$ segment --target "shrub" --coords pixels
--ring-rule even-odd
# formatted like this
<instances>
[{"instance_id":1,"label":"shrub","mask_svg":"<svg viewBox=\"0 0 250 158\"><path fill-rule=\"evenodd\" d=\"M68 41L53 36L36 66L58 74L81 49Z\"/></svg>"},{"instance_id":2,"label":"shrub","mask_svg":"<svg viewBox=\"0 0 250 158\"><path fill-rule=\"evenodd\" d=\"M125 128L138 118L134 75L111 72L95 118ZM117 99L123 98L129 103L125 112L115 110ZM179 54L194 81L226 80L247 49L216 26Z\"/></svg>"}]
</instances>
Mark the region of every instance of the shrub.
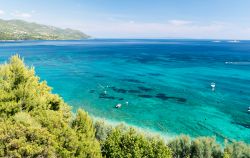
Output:
<instances>
[{"instance_id":1,"label":"shrub","mask_svg":"<svg viewBox=\"0 0 250 158\"><path fill-rule=\"evenodd\" d=\"M9 62L0 66L0 137L0 157L66 157L101 157L100 145L95 138L95 132L92 121L88 114L81 110L79 110L75 119L73 117L69 106L57 95L51 93L51 88L44 82L40 82L39 77L35 76L34 68L30 68L26 66L18 55L12 56Z\"/></svg>"},{"instance_id":2,"label":"shrub","mask_svg":"<svg viewBox=\"0 0 250 158\"><path fill-rule=\"evenodd\" d=\"M96 130L95 136L97 139L98 140L101 142L104 142L108 136L111 132L112 130L112 126L110 125L105 124L105 122L101 120L99 120L95 122L94 126Z\"/></svg>"},{"instance_id":3,"label":"shrub","mask_svg":"<svg viewBox=\"0 0 250 158\"><path fill-rule=\"evenodd\" d=\"M180 135L182 136L179 136L169 142L168 145L171 149L173 154L173 157L176 158L186 158L190 157L191 140L190 137L184 135Z\"/></svg>"},{"instance_id":4,"label":"shrub","mask_svg":"<svg viewBox=\"0 0 250 158\"><path fill-rule=\"evenodd\" d=\"M144 135L136 132L133 128L129 128L128 130L125 130L120 127L115 127L112 131L107 138L103 145L103 149L102 149L104 158L105 157L116 158L139 158L143 157L154 158L170 158L172 154L171 151L165 144L162 140L155 138L151 138L151 140L147 139Z\"/></svg>"},{"instance_id":5,"label":"shrub","mask_svg":"<svg viewBox=\"0 0 250 158\"><path fill-rule=\"evenodd\" d=\"M81 157L101 157L101 152L99 143L95 138L95 131L93 123L90 117L89 116L86 112L82 110L78 110L76 117L73 121L72 124L72 128L75 130L78 137L79 144L77 150L76 156Z\"/></svg>"},{"instance_id":6,"label":"shrub","mask_svg":"<svg viewBox=\"0 0 250 158\"><path fill-rule=\"evenodd\" d=\"M221 158L223 154L221 150L221 146L218 144L217 144L215 139L214 138L204 137L199 137L192 141L191 148L191 155L189 155L193 158Z\"/></svg>"},{"instance_id":7,"label":"shrub","mask_svg":"<svg viewBox=\"0 0 250 158\"><path fill-rule=\"evenodd\" d=\"M248 145L242 142L234 142L230 144L227 144L224 150L225 152L223 153L228 153L226 154L230 156L230 158L250 158L250 145Z\"/></svg>"}]
</instances>

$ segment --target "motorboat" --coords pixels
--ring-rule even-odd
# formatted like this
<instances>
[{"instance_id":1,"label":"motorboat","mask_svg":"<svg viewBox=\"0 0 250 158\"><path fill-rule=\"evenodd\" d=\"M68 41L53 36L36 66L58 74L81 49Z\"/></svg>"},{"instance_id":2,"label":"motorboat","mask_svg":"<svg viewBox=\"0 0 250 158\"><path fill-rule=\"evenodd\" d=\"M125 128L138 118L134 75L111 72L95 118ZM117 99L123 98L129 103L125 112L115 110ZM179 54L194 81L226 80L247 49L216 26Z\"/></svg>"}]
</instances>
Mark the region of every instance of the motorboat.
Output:
<instances>
[{"instance_id":1,"label":"motorboat","mask_svg":"<svg viewBox=\"0 0 250 158\"><path fill-rule=\"evenodd\" d=\"M211 83L212 91L216 90L215 89L215 85L216 86L215 82L213 82Z\"/></svg>"},{"instance_id":2,"label":"motorboat","mask_svg":"<svg viewBox=\"0 0 250 158\"><path fill-rule=\"evenodd\" d=\"M115 106L117 108L121 108L122 104L120 104L120 103Z\"/></svg>"}]
</instances>

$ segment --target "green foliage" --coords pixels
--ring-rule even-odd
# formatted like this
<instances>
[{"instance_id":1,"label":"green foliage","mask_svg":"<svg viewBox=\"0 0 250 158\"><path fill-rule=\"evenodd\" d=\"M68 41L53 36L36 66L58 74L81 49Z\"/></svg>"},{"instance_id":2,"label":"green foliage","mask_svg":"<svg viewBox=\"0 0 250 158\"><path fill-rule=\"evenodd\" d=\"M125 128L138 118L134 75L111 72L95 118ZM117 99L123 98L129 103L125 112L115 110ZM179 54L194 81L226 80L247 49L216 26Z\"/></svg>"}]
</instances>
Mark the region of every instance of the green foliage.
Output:
<instances>
[{"instance_id":1,"label":"green foliage","mask_svg":"<svg viewBox=\"0 0 250 158\"><path fill-rule=\"evenodd\" d=\"M179 136L169 142L168 145L171 149L173 153L173 157L178 158L189 158L191 153L190 154L191 146L191 141L190 137L184 135L180 135L182 136Z\"/></svg>"},{"instance_id":2,"label":"green foliage","mask_svg":"<svg viewBox=\"0 0 250 158\"><path fill-rule=\"evenodd\" d=\"M70 117L70 109L68 105L66 105L60 97L51 93L51 88L47 86L46 82L39 82L39 77L35 76L34 68L30 68L24 65L23 60L21 60L19 56L15 55L10 59L9 63L5 64L0 67L0 114L1 117L13 116L15 113L19 112L24 111L28 112L41 109L53 109L56 104L58 106L56 110L64 111L65 117Z\"/></svg>"},{"instance_id":3,"label":"green foliage","mask_svg":"<svg viewBox=\"0 0 250 158\"><path fill-rule=\"evenodd\" d=\"M42 25L34 23L31 23L20 20L1 20L0 18L0 40L62 40L79 39L88 38L89 36L79 31L70 29L62 29L50 26Z\"/></svg>"},{"instance_id":4,"label":"green foliage","mask_svg":"<svg viewBox=\"0 0 250 158\"><path fill-rule=\"evenodd\" d=\"M129 130L124 130L120 127L115 127L109 135L104 143L102 148L103 154L104 157L117 158L139 158L143 157L152 158L167 158L171 157L171 150L166 146L162 140L155 138L150 140L146 138L143 134L138 133L132 128L127 129Z\"/></svg>"},{"instance_id":5,"label":"green foliage","mask_svg":"<svg viewBox=\"0 0 250 158\"><path fill-rule=\"evenodd\" d=\"M73 117L70 111L70 107L57 95L51 93L51 88L47 86L46 82L40 82L38 77L36 76L33 68L30 68L24 65L23 60L18 56L16 55L11 58L9 62L0 66L0 117L0 157L67 157L101 157L101 152L99 143L95 138L95 131L91 119L88 114L81 110L80 109L75 119Z\"/></svg>"},{"instance_id":6,"label":"green foliage","mask_svg":"<svg viewBox=\"0 0 250 158\"><path fill-rule=\"evenodd\" d=\"M39 157L37 156L44 157L54 157L58 154L56 154L56 150L55 148L56 142L54 142L54 136L49 133L46 129L21 123L14 120L9 119L9 120L2 122L1 120L0 125L0 157Z\"/></svg>"},{"instance_id":7,"label":"green foliage","mask_svg":"<svg viewBox=\"0 0 250 158\"><path fill-rule=\"evenodd\" d=\"M226 151L224 151L223 158L230 158L231 157L229 153Z\"/></svg>"},{"instance_id":8,"label":"green foliage","mask_svg":"<svg viewBox=\"0 0 250 158\"><path fill-rule=\"evenodd\" d=\"M110 125L105 124L105 122L101 120L99 120L95 122L94 126L96 130L95 136L97 139L98 140L101 142L105 141L108 136L111 132L112 130L112 126Z\"/></svg>"},{"instance_id":9,"label":"green foliage","mask_svg":"<svg viewBox=\"0 0 250 158\"><path fill-rule=\"evenodd\" d=\"M217 141L213 138L205 137L199 137L201 138L196 138L196 139L192 141L191 148L191 157L194 158L218 158L222 157L223 153L222 153L220 145L215 142Z\"/></svg>"},{"instance_id":10,"label":"green foliage","mask_svg":"<svg viewBox=\"0 0 250 158\"><path fill-rule=\"evenodd\" d=\"M188 136L180 135L182 136L178 136L174 139L169 142L168 141L168 146L171 148L173 155L174 158L188 158L186 157L195 158L250 158L250 146L242 142L234 142L230 144L225 143L225 148L223 153L222 148L219 144L218 144L214 138L206 137L199 137L191 141L191 140Z\"/></svg>"},{"instance_id":11,"label":"green foliage","mask_svg":"<svg viewBox=\"0 0 250 158\"><path fill-rule=\"evenodd\" d=\"M95 138L95 131L93 123L91 119L88 114L84 111L82 110L78 110L75 120L72 123L72 128L75 130L78 137L78 140L80 144L78 146L76 156L81 157L101 157L101 152L100 148L99 143Z\"/></svg>"},{"instance_id":12,"label":"green foliage","mask_svg":"<svg viewBox=\"0 0 250 158\"><path fill-rule=\"evenodd\" d=\"M250 158L250 145L248 145L242 142L234 142L230 144L227 144L224 150L225 150L226 156L228 155L228 157L233 158ZM224 156L225 158L225 155Z\"/></svg>"}]
</instances>

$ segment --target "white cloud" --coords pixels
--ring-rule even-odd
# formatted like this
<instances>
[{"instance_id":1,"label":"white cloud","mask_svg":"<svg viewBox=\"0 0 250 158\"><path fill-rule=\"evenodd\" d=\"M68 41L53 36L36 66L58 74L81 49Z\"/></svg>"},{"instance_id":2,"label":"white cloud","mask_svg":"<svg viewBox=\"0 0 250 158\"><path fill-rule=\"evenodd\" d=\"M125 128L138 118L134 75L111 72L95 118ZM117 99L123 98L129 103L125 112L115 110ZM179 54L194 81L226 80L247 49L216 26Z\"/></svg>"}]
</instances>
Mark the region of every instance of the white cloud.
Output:
<instances>
[{"instance_id":1,"label":"white cloud","mask_svg":"<svg viewBox=\"0 0 250 158\"><path fill-rule=\"evenodd\" d=\"M132 20L130 21L129 22L129 23L134 24L136 22Z\"/></svg>"},{"instance_id":2,"label":"white cloud","mask_svg":"<svg viewBox=\"0 0 250 158\"><path fill-rule=\"evenodd\" d=\"M0 15L4 15L6 13L2 10L0 10Z\"/></svg>"},{"instance_id":3,"label":"white cloud","mask_svg":"<svg viewBox=\"0 0 250 158\"><path fill-rule=\"evenodd\" d=\"M80 25L78 27L72 26L83 31L91 35L98 37L112 37L117 38L115 37L124 38L214 38L211 36L218 36L222 32L225 27L225 25L218 23L213 22L209 24L198 24L194 22L188 21L176 20L172 20L164 23L137 22L132 21L114 22L108 21L110 22L104 22Z\"/></svg>"},{"instance_id":4,"label":"white cloud","mask_svg":"<svg viewBox=\"0 0 250 158\"><path fill-rule=\"evenodd\" d=\"M187 25L192 23L192 21L178 20L169 20L168 23L172 25L180 26Z\"/></svg>"},{"instance_id":5,"label":"white cloud","mask_svg":"<svg viewBox=\"0 0 250 158\"><path fill-rule=\"evenodd\" d=\"M94 37L101 38L185 38L208 39L250 39L250 27L243 26L236 23L231 23L220 21L208 21L203 23L196 21L170 20L165 22L145 22L125 20L110 20L106 19L101 21L76 21L69 23L57 23L56 26L67 28L66 27L77 29L80 30ZM50 24L53 25L53 23Z\"/></svg>"},{"instance_id":6,"label":"white cloud","mask_svg":"<svg viewBox=\"0 0 250 158\"><path fill-rule=\"evenodd\" d=\"M33 16L29 13L27 13L16 11L10 14L13 15L11 16L18 18L30 18Z\"/></svg>"}]
</instances>

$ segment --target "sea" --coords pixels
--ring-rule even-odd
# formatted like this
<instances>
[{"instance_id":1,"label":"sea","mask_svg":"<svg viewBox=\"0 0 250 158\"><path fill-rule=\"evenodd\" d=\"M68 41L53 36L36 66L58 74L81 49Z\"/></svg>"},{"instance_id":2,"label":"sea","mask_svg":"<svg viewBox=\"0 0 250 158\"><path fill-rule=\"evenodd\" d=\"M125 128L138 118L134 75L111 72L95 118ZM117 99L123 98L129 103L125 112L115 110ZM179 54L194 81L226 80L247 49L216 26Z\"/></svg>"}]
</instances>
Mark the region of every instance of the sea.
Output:
<instances>
[{"instance_id":1,"label":"sea","mask_svg":"<svg viewBox=\"0 0 250 158\"><path fill-rule=\"evenodd\" d=\"M186 134L192 137L211 136L222 142L226 139L230 141L236 140L250 143L250 113L248 109L250 105L250 41L208 40L152 39L90 39L86 40L66 41L0 41L0 63L5 63L12 55L17 54L24 58L26 64L35 67L36 74L40 77L41 81L46 80L48 85L53 87L53 92L58 94L71 106L73 112L80 108L86 110L91 116L108 120L112 122L122 122L149 131L158 132L164 135L173 136L181 134ZM121 108L116 108L116 104L121 104Z\"/></svg>"}]
</instances>

